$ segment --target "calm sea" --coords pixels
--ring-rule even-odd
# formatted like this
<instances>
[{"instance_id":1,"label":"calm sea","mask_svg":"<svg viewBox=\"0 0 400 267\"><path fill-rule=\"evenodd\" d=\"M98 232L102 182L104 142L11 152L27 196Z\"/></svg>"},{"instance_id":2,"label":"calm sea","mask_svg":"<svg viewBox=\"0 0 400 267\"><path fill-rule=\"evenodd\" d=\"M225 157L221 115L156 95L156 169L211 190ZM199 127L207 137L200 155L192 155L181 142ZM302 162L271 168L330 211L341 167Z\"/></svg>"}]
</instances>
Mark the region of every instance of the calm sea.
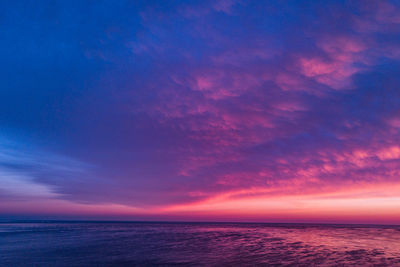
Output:
<instances>
[{"instance_id":1,"label":"calm sea","mask_svg":"<svg viewBox=\"0 0 400 267\"><path fill-rule=\"evenodd\" d=\"M0 223L0 266L7 266L208 266L400 266L400 227L392 226L309 225L295 224L251 224L219 223L130 223L92 222L88 223L54 222L52 223Z\"/></svg>"}]
</instances>

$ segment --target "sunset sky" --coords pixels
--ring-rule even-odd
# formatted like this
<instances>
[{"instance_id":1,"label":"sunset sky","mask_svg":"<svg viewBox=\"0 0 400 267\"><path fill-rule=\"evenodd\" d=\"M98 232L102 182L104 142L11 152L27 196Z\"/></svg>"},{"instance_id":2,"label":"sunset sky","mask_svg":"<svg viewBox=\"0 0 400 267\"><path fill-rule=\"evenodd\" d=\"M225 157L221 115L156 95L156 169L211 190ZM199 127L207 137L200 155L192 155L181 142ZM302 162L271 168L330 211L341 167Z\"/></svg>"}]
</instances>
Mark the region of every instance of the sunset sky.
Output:
<instances>
[{"instance_id":1,"label":"sunset sky","mask_svg":"<svg viewBox=\"0 0 400 267\"><path fill-rule=\"evenodd\" d=\"M196 1L33 1L1 1L0 10L0 218L86 218L145 220L383 223L400 223L400 1L248 1L244 0Z\"/></svg>"}]
</instances>

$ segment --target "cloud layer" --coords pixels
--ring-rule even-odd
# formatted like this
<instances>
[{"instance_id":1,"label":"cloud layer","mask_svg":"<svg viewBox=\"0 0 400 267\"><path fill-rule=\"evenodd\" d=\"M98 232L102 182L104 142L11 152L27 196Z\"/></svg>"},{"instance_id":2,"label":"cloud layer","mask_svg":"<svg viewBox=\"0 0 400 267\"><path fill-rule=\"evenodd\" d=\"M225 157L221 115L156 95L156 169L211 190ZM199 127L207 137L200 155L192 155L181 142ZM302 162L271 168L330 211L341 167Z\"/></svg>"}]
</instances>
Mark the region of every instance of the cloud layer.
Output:
<instances>
[{"instance_id":1,"label":"cloud layer","mask_svg":"<svg viewBox=\"0 0 400 267\"><path fill-rule=\"evenodd\" d=\"M222 0L218 1L174 1L118 2L105 1L93 4L64 2L36 4L27 0L26 5L8 4L3 9L1 56L5 59L0 73L3 82L0 101L0 121L5 137L18 145L12 153L0 152L0 190L10 202L13 194L26 199L41 197L88 205L123 205L128 208L152 210L156 213L198 210L206 214L216 208L226 211L241 203L232 216L253 207L267 219L269 203L276 203L278 198L286 198L284 205L276 204L282 217L300 210L314 218L319 211L296 206L296 199L304 199L308 203L325 203L320 198L340 199L327 205L343 207L340 201L360 199L374 199L384 208L386 199L399 197L400 151L400 38L400 4L396 1L267 2ZM33 144L39 148L35 153L25 153ZM340 214L340 210L332 210L332 214Z\"/></svg>"}]
</instances>

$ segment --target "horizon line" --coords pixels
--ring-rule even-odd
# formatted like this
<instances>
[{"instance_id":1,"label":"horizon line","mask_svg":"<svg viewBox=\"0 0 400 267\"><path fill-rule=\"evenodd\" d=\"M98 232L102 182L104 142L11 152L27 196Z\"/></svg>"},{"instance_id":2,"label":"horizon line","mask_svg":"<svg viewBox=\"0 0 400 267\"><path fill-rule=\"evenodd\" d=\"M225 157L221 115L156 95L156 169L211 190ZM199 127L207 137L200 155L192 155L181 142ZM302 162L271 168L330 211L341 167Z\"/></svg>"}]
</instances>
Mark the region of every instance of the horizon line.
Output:
<instances>
[{"instance_id":1,"label":"horizon line","mask_svg":"<svg viewBox=\"0 0 400 267\"><path fill-rule=\"evenodd\" d=\"M319 222L268 222L234 221L195 221L173 220L113 220L96 220L88 219L84 220L76 219L17 219L13 220L5 219L0 219L0 224L11 223L149 223L184 224L254 224L277 225L319 225L342 226L385 226L400 227L400 224L369 223L341 223Z\"/></svg>"}]
</instances>

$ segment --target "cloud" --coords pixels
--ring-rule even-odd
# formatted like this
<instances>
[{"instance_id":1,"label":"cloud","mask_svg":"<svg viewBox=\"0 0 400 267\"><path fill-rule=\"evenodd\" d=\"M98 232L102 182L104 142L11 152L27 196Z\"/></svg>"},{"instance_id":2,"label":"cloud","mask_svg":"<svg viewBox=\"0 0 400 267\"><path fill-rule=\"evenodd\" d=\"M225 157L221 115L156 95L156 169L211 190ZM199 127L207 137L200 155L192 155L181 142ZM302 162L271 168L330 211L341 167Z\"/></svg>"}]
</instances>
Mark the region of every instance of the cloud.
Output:
<instances>
[{"instance_id":1,"label":"cloud","mask_svg":"<svg viewBox=\"0 0 400 267\"><path fill-rule=\"evenodd\" d=\"M59 155L43 151L38 148L34 148L32 143L29 149L24 142L14 140L3 136L0 140L0 192L8 197L18 199L45 198L63 198L62 194L58 192L57 185L64 185L64 179L76 179L86 173L88 165Z\"/></svg>"},{"instance_id":2,"label":"cloud","mask_svg":"<svg viewBox=\"0 0 400 267\"><path fill-rule=\"evenodd\" d=\"M28 36L25 46L20 36L9 33L6 39L9 48L14 43L32 49L12 53L20 63L2 68L5 78L0 117L2 125L36 141L47 140L51 149L28 150L29 143L21 143L4 154L0 154L3 191L16 195L32 194L92 205L112 204L159 211L181 205L190 208L192 204L243 200L250 205L277 198L291 198L301 195L308 204L320 197L362 195L364 189L366 198L383 196L387 188L397 188L399 161L399 70L398 5L392 1L339 3L295 2L217 1L126 3L115 5L106 1L95 5L86 19L88 5L54 7L56 13L35 9L36 14L49 14L35 18L34 35L43 37L44 48L40 49L34 36ZM28 29L13 28L9 17L4 25L24 34ZM387 197L396 197L397 191L392 189ZM31 18L21 22L27 28ZM48 59L46 47L52 48ZM66 53L57 57L59 50Z\"/></svg>"}]
</instances>

